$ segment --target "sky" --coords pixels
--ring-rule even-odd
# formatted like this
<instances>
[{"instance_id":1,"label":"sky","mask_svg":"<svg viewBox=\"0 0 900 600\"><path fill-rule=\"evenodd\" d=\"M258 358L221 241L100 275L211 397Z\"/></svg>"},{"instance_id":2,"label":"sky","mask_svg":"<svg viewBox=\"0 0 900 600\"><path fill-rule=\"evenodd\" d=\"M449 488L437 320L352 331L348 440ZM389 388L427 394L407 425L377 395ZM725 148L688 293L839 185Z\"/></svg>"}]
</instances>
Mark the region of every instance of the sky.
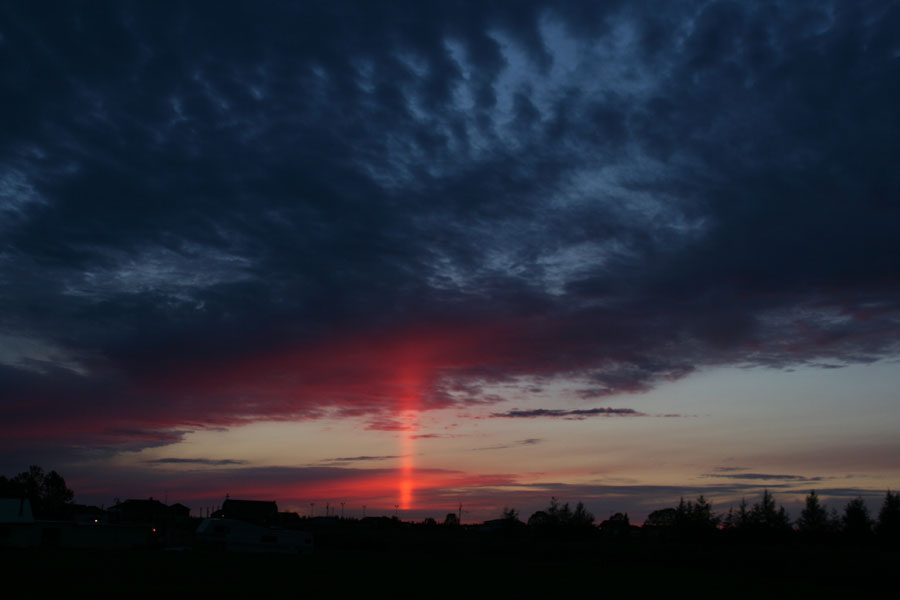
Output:
<instances>
[{"instance_id":1,"label":"sky","mask_svg":"<svg viewBox=\"0 0 900 600\"><path fill-rule=\"evenodd\" d=\"M834 509L861 495L875 512L886 489L900 489L900 126L900 2L886 0L711 2L89 2L2 2L0 19L0 473L10 477L33 464L61 473L82 504L150 497L185 503L198 515L229 497L266 500L302 514L393 515L416 520L462 509L464 522L496 518L507 505L526 517L551 501L582 503L600 519L620 510L639 523L651 511L703 493L719 512L768 488L791 512L812 488Z\"/></svg>"}]
</instances>

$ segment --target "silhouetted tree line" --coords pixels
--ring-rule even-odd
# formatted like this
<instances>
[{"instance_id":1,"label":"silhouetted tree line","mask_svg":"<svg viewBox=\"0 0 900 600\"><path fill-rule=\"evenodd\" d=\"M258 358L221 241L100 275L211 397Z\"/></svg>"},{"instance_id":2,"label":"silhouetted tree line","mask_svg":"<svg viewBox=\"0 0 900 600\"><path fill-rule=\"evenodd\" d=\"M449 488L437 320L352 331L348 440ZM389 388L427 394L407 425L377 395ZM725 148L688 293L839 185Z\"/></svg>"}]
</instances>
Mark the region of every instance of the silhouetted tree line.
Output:
<instances>
[{"instance_id":1,"label":"silhouetted tree line","mask_svg":"<svg viewBox=\"0 0 900 600\"><path fill-rule=\"evenodd\" d=\"M824 505L814 490L806 496L804 507L796 521L792 522L783 506L778 506L771 492L764 490L759 501L749 504L745 499L722 515L715 513L711 503L701 495L694 501L682 498L677 506L650 512L641 529L631 525L627 513L617 513L598 524L581 501L573 507L552 497L547 508L534 512L524 524L514 508L503 508L501 518L485 522L479 529L483 532L497 532L517 539L527 534L538 539L587 539L593 536L609 539L657 539L673 541L702 542L716 539L753 542L781 542L794 539L812 543L868 543L876 540L894 547L900 542L900 493L887 491L877 517L873 519L862 497L850 500L841 513ZM0 497L27 498L37 519L59 519L65 517L67 508L73 508L74 493L56 471L45 472L37 465L11 478L0 476ZM414 527L431 532L463 530L456 513L449 513L440 525L435 519L427 519L420 524L404 523L396 518L340 519L332 518L327 521L343 522L348 526L371 527L386 520L397 527ZM320 520L296 516L293 528L308 529Z\"/></svg>"},{"instance_id":2,"label":"silhouetted tree line","mask_svg":"<svg viewBox=\"0 0 900 600\"><path fill-rule=\"evenodd\" d=\"M751 505L743 498L736 509L730 508L724 516L718 516L712 511L711 504L701 496L694 502L681 500L677 508L668 508L651 512L644 524L644 529L664 538L689 541L708 540L716 536L742 541L763 542L781 542L796 536L803 541L812 542L841 541L859 543L875 539L894 544L900 541L900 494L888 490L876 521L872 519L862 497L849 500L841 516L833 509L829 511L821 502L816 492L812 490L805 500L805 505L796 522L792 523L784 507L777 505L772 494L766 489L759 501Z\"/></svg>"},{"instance_id":3,"label":"silhouetted tree line","mask_svg":"<svg viewBox=\"0 0 900 600\"><path fill-rule=\"evenodd\" d=\"M549 505L546 510L538 510L530 516L527 522L527 526L542 536L565 537L583 537L592 533L594 525L594 515L589 512L580 501L573 510L568 503L561 505L556 498L552 497ZM509 519L511 509L505 509L504 518Z\"/></svg>"},{"instance_id":4,"label":"silhouetted tree line","mask_svg":"<svg viewBox=\"0 0 900 600\"><path fill-rule=\"evenodd\" d=\"M34 516L41 519L48 519L61 518L64 514L65 506L73 501L74 493L66 484L64 479L55 471L45 473L41 467L32 465L28 469L9 479L4 476L0 476L0 497L17 498L25 498L29 500Z\"/></svg>"}]
</instances>

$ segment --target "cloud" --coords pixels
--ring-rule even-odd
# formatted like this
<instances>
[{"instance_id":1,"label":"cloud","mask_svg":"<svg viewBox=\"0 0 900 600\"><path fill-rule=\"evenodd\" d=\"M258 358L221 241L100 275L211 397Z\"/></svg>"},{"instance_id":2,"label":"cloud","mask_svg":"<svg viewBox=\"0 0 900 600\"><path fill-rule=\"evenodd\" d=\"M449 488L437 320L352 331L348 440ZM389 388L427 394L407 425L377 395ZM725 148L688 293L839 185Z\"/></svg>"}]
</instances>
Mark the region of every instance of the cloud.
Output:
<instances>
[{"instance_id":1,"label":"cloud","mask_svg":"<svg viewBox=\"0 0 900 600\"><path fill-rule=\"evenodd\" d=\"M324 462L344 463L349 462L359 462L378 461L394 459L403 458L403 455L385 455L381 456L366 456L346 457L342 457L330 459L326 459Z\"/></svg>"},{"instance_id":2,"label":"cloud","mask_svg":"<svg viewBox=\"0 0 900 600\"><path fill-rule=\"evenodd\" d=\"M473 449L476 450L497 450L514 448L518 447L535 445L543 442L544 440L537 438L526 438L528 439L518 440L510 443L478 448Z\"/></svg>"},{"instance_id":3,"label":"cloud","mask_svg":"<svg viewBox=\"0 0 900 600\"><path fill-rule=\"evenodd\" d=\"M378 419L373 419L368 422L366 428L370 430L383 431L402 431L404 432L417 430L415 424L396 419L386 418L376 418Z\"/></svg>"},{"instance_id":4,"label":"cloud","mask_svg":"<svg viewBox=\"0 0 900 600\"><path fill-rule=\"evenodd\" d=\"M5 126L0 137L0 214L9 217L0 251L0 337L15 346L0 357L0 435L42 447L51 434L61 447L94 439L129 447L179 438L176 431L268 420L363 416L376 429L399 430L393 418L413 391L422 410L495 403L508 399L483 390L512 380L531 390L555 378L576 379L586 400L642 392L704 368L726 365L829 368L891 357L898 352L900 230L897 125L896 6L778 3L635 6L628 3L423 6L339 2L315 7L228 5L213 20L193 6L122 5L88 20L74 7L4 11L4 46L15 52L3 83ZM368 26L346 28L347 14Z\"/></svg>"},{"instance_id":5,"label":"cloud","mask_svg":"<svg viewBox=\"0 0 900 600\"><path fill-rule=\"evenodd\" d=\"M741 480L785 481L810 482L817 482L825 479L822 477L808 477L797 475L784 474L748 473L737 473L719 472L717 473L703 475L703 477L718 478L723 478Z\"/></svg>"},{"instance_id":6,"label":"cloud","mask_svg":"<svg viewBox=\"0 0 900 600\"><path fill-rule=\"evenodd\" d=\"M608 408L576 409L569 410L557 409L537 409L521 410L515 409L502 413L492 413L490 416L500 418L560 418L574 420L582 420L589 417L601 416L604 417L619 417L650 416L629 408Z\"/></svg>"},{"instance_id":7,"label":"cloud","mask_svg":"<svg viewBox=\"0 0 900 600\"><path fill-rule=\"evenodd\" d=\"M181 458L170 457L143 461L149 464L172 464L177 465L184 464L189 465L212 466L233 466L246 464L246 461L241 460L227 459L190 458Z\"/></svg>"}]
</instances>

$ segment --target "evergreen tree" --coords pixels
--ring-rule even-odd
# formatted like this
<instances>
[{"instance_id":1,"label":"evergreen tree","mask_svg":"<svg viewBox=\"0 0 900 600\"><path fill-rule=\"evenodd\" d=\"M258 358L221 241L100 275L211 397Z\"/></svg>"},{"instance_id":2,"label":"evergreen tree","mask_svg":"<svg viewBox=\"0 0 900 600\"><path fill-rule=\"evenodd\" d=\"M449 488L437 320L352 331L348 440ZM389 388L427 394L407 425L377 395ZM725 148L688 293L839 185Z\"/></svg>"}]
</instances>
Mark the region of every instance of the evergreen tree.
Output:
<instances>
[{"instance_id":1,"label":"evergreen tree","mask_svg":"<svg viewBox=\"0 0 900 600\"><path fill-rule=\"evenodd\" d=\"M835 523L825 507L821 503L815 491L811 491L806 498L806 504L797 522L797 528L800 533L808 537L819 538L835 530Z\"/></svg>"},{"instance_id":2,"label":"evergreen tree","mask_svg":"<svg viewBox=\"0 0 900 600\"><path fill-rule=\"evenodd\" d=\"M872 523L867 506L860 496L850 501L846 506L842 520L843 533L848 537L856 541L862 541L870 535L872 530Z\"/></svg>"},{"instance_id":3,"label":"evergreen tree","mask_svg":"<svg viewBox=\"0 0 900 600\"><path fill-rule=\"evenodd\" d=\"M528 520L528 525L554 535L560 534L565 536L572 535L579 536L593 531L594 515L587 511L583 504L579 501L573 512L568 503L561 505L556 498L552 497L549 507L545 510L535 512Z\"/></svg>"},{"instance_id":4,"label":"evergreen tree","mask_svg":"<svg viewBox=\"0 0 900 600\"><path fill-rule=\"evenodd\" d=\"M712 505L701 494L695 502L686 501L682 497L675 511L674 520L676 529L680 536L690 538L707 537L713 534L717 529L721 519L712 512Z\"/></svg>"},{"instance_id":5,"label":"evergreen tree","mask_svg":"<svg viewBox=\"0 0 900 600\"><path fill-rule=\"evenodd\" d=\"M773 495L764 489L761 501L753 504L752 508L746 512L743 525L739 527L739 531L756 539L772 541L784 538L792 532L789 518L783 506L777 507Z\"/></svg>"},{"instance_id":6,"label":"evergreen tree","mask_svg":"<svg viewBox=\"0 0 900 600\"><path fill-rule=\"evenodd\" d=\"M787 529L789 526L789 520L783 506L776 508L776 504L773 496L765 489L760 503L754 504L750 514L750 520L752 525L761 529L774 531Z\"/></svg>"},{"instance_id":7,"label":"evergreen tree","mask_svg":"<svg viewBox=\"0 0 900 600\"><path fill-rule=\"evenodd\" d=\"M876 532L882 539L895 541L900 540L900 493L887 491L886 496L879 513L876 528Z\"/></svg>"},{"instance_id":8,"label":"evergreen tree","mask_svg":"<svg viewBox=\"0 0 900 600\"><path fill-rule=\"evenodd\" d=\"M748 503L743 497L736 512L730 507L723 524L724 529L731 531L746 531L749 527L750 521Z\"/></svg>"}]
</instances>

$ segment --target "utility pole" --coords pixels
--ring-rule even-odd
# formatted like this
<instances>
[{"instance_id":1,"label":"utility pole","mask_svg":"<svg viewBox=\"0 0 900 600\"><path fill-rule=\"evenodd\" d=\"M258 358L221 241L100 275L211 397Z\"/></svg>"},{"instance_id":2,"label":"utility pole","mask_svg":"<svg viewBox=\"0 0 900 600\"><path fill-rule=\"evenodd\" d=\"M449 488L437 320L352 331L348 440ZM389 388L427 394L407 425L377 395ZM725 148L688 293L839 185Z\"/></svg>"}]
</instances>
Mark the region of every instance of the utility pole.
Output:
<instances>
[{"instance_id":1,"label":"utility pole","mask_svg":"<svg viewBox=\"0 0 900 600\"><path fill-rule=\"evenodd\" d=\"M341 508L341 518L343 521L344 517L344 510L345 502L341 501L343 502L340 502Z\"/></svg>"}]
</instances>

